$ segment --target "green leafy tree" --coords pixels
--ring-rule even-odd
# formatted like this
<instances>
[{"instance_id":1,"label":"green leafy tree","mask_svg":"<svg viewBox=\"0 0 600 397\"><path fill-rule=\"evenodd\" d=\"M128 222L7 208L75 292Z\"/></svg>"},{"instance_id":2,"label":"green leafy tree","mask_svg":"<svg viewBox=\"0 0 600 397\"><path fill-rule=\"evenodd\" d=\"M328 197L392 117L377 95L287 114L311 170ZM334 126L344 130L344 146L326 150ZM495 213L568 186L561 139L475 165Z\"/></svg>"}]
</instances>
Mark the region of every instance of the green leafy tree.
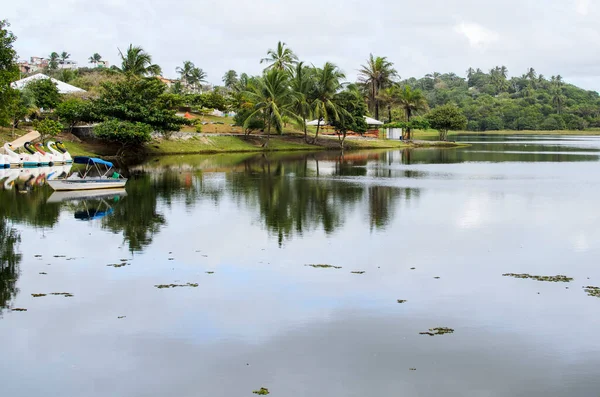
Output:
<instances>
[{"instance_id":1,"label":"green leafy tree","mask_svg":"<svg viewBox=\"0 0 600 397\"><path fill-rule=\"evenodd\" d=\"M54 113L59 119L61 121L67 124L70 130L78 123L95 118L91 115L92 109L91 102L87 100L74 96L66 99L57 106Z\"/></svg>"},{"instance_id":2,"label":"green leafy tree","mask_svg":"<svg viewBox=\"0 0 600 397\"><path fill-rule=\"evenodd\" d=\"M228 70L224 75L222 79L224 86L228 89L233 89L238 82L238 76L236 71L234 70Z\"/></svg>"},{"instance_id":3,"label":"green leafy tree","mask_svg":"<svg viewBox=\"0 0 600 397\"><path fill-rule=\"evenodd\" d=\"M256 85L252 87L252 91L247 92L249 99L254 103L253 112L248 117L244 123L244 128L247 129L255 116L261 114L265 121L267 132L267 146L269 141L272 127L280 135L283 131L283 116L295 117L289 107L291 93L289 89L288 73L278 68L273 68L266 71L264 75L261 79L257 80Z\"/></svg>"},{"instance_id":4,"label":"green leafy tree","mask_svg":"<svg viewBox=\"0 0 600 397\"><path fill-rule=\"evenodd\" d=\"M338 111L339 117L331 122L338 136L341 148L344 149L344 143L348 132L350 131L362 134L367 131L367 125L364 117L367 112L367 107L361 93L356 85L350 85L343 91L336 94L334 98Z\"/></svg>"},{"instance_id":5,"label":"green leafy tree","mask_svg":"<svg viewBox=\"0 0 600 397\"><path fill-rule=\"evenodd\" d=\"M13 89L8 93L10 96L10 102L6 112L9 116L12 129L12 135L14 138L14 129L18 127L21 120L35 111L35 100L32 93L28 89L20 90Z\"/></svg>"},{"instance_id":6,"label":"green leafy tree","mask_svg":"<svg viewBox=\"0 0 600 397\"><path fill-rule=\"evenodd\" d=\"M33 126L40 134L40 137L43 143L49 138L57 136L65 127L59 122L55 120L48 118L43 119L34 121Z\"/></svg>"},{"instance_id":7,"label":"green leafy tree","mask_svg":"<svg viewBox=\"0 0 600 397\"><path fill-rule=\"evenodd\" d=\"M450 130L464 130L467 125L467 119L459 108L454 104L447 104L431 110L427 116L426 116L432 128L439 130L439 139L443 141L447 140L448 132Z\"/></svg>"},{"instance_id":8,"label":"green leafy tree","mask_svg":"<svg viewBox=\"0 0 600 397\"><path fill-rule=\"evenodd\" d=\"M60 101L60 94L56 85L50 78L42 78L29 82L24 88L32 93L36 106L45 110L48 110L56 108Z\"/></svg>"},{"instance_id":9,"label":"green leafy tree","mask_svg":"<svg viewBox=\"0 0 600 397\"><path fill-rule=\"evenodd\" d=\"M344 73L334 64L328 62L321 68L315 68L313 72L314 74L314 85L309 97L313 115L318 121L317 127L314 140L316 142L318 138L319 131L322 123L332 122L338 119L338 110L334 100L335 95L342 87L342 81L345 77Z\"/></svg>"},{"instance_id":10,"label":"green leafy tree","mask_svg":"<svg viewBox=\"0 0 600 397\"><path fill-rule=\"evenodd\" d=\"M374 113L375 118L379 120L380 100L380 91L392 85L393 81L397 76L397 72L393 67L393 63L387 60L387 57L375 57L371 53L366 65L362 65L359 71L359 82L366 88L369 107Z\"/></svg>"},{"instance_id":11,"label":"green leafy tree","mask_svg":"<svg viewBox=\"0 0 600 397\"><path fill-rule=\"evenodd\" d=\"M60 55L60 59L59 63L64 66L64 65L69 57L70 59L71 54L70 54L65 51L63 51Z\"/></svg>"},{"instance_id":12,"label":"green leafy tree","mask_svg":"<svg viewBox=\"0 0 600 397\"><path fill-rule=\"evenodd\" d=\"M189 61L184 61L183 65L182 67L178 67L177 66L176 71L180 76L181 80L184 84L184 85L188 86L190 85L190 81L194 79L192 75L195 68L195 66L193 62Z\"/></svg>"},{"instance_id":13,"label":"green leafy tree","mask_svg":"<svg viewBox=\"0 0 600 397\"><path fill-rule=\"evenodd\" d=\"M311 92L314 91L314 87L315 83L314 76L310 67L305 66L303 62L300 62L295 65L291 75L290 87L292 91L291 106L292 111L297 115L303 129L305 142L308 142L308 136L306 123L311 113Z\"/></svg>"},{"instance_id":14,"label":"green leafy tree","mask_svg":"<svg viewBox=\"0 0 600 397\"><path fill-rule=\"evenodd\" d=\"M413 90L409 86L405 86L404 88L395 92L395 101L405 113L406 121L410 123L412 116L427 110L429 108L426 99L420 90L417 89ZM406 130L406 139L411 139L411 130L409 126Z\"/></svg>"},{"instance_id":15,"label":"green leafy tree","mask_svg":"<svg viewBox=\"0 0 600 397\"><path fill-rule=\"evenodd\" d=\"M133 147L138 147L150 141L153 130L152 126L139 122L132 122L114 119L110 119L103 122L94 127L94 133L97 138L103 140L121 145L121 148L117 154L120 155L127 149Z\"/></svg>"},{"instance_id":16,"label":"green leafy tree","mask_svg":"<svg viewBox=\"0 0 600 397\"><path fill-rule=\"evenodd\" d=\"M60 55L56 52L52 52L49 57L48 69L51 71L54 71L58 69Z\"/></svg>"},{"instance_id":17,"label":"green leafy tree","mask_svg":"<svg viewBox=\"0 0 600 397\"><path fill-rule=\"evenodd\" d=\"M11 25L5 20L0 20L0 124L6 125L10 119L10 115L7 111L14 101L15 95L10 86L12 82L18 79L19 75L19 69L16 63L17 59L17 54L13 47L16 37L8 29Z\"/></svg>"},{"instance_id":18,"label":"green leafy tree","mask_svg":"<svg viewBox=\"0 0 600 397\"><path fill-rule=\"evenodd\" d=\"M162 72L160 66L153 64L151 55L144 51L142 47L130 45L125 53L124 53L119 50L119 54L122 62L121 66L118 70L127 75L140 77L149 76L159 76Z\"/></svg>"},{"instance_id":19,"label":"green leafy tree","mask_svg":"<svg viewBox=\"0 0 600 397\"><path fill-rule=\"evenodd\" d=\"M117 119L134 123L138 122L150 125L154 130L165 134L180 130L181 126L189 124L188 120L176 115L176 106L171 95L166 93L167 86L155 78L142 78L138 79L127 79L120 81L102 83L99 97L92 101L92 116L97 120Z\"/></svg>"},{"instance_id":20,"label":"green leafy tree","mask_svg":"<svg viewBox=\"0 0 600 397\"><path fill-rule=\"evenodd\" d=\"M102 61L102 56L98 53L94 53L93 55L89 57L89 63L94 64L92 65L97 66L98 64L98 63Z\"/></svg>"},{"instance_id":21,"label":"green leafy tree","mask_svg":"<svg viewBox=\"0 0 600 397\"><path fill-rule=\"evenodd\" d=\"M285 70L291 70L296 63L298 62L298 58L290 48L287 48L285 43L279 41L275 50L271 49L268 50L266 58L261 59L260 64L265 63L269 64L266 68L266 70L272 69Z\"/></svg>"}]
</instances>

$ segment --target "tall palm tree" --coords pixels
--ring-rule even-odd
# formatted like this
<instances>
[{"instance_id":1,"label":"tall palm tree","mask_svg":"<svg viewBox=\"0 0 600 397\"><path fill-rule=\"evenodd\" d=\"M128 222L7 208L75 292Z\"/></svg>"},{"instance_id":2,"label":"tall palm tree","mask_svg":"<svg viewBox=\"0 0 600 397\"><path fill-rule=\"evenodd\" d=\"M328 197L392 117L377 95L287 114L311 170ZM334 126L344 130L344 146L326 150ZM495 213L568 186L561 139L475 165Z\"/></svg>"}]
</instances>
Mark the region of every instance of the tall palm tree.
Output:
<instances>
[{"instance_id":1,"label":"tall palm tree","mask_svg":"<svg viewBox=\"0 0 600 397\"><path fill-rule=\"evenodd\" d=\"M65 51L63 51L60 55L60 61L59 63L64 66L65 63L68 58L70 58L71 54L70 54Z\"/></svg>"},{"instance_id":2,"label":"tall palm tree","mask_svg":"<svg viewBox=\"0 0 600 397\"><path fill-rule=\"evenodd\" d=\"M428 106L426 98L420 90L414 90L409 87L410 86L406 86L397 92L397 102L401 108L405 111L407 122L410 122L411 117L416 114L423 111L427 110ZM406 132L406 138L411 140L411 131L409 126Z\"/></svg>"},{"instance_id":3,"label":"tall palm tree","mask_svg":"<svg viewBox=\"0 0 600 397\"><path fill-rule=\"evenodd\" d=\"M52 52L49 57L49 61L48 68L51 70L56 70L58 67L58 62L60 57L58 53L56 52Z\"/></svg>"},{"instance_id":4,"label":"tall palm tree","mask_svg":"<svg viewBox=\"0 0 600 397\"><path fill-rule=\"evenodd\" d=\"M244 123L244 129L247 129L253 118L262 113L265 120L267 129L267 146L270 138L271 128L275 128L276 132L280 135L283 131L283 116L296 117L289 108L290 100L290 92L289 88L288 75L285 71L274 68L266 71L263 77L257 80L254 84L250 86L251 90L246 92L248 99L254 103L253 111L246 119Z\"/></svg>"},{"instance_id":5,"label":"tall palm tree","mask_svg":"<svg viewBox=\"0 0 600 397\"><path fill-rule=\"evenodd\" d=\"M191 73L191 78L190 82L192 85L195 92L197 93L199 85L201 88L202 83L206 83L207 82L206 78L207 76L203 69L196 67L194 67Z\"/></svg>"},{"instance_id":6,"label":"tall palm tree","mask_svg":"<svg viewBox=\"0 0 600 397\"><path fill-rule=\"evenodd\" d=\"M234 70L228 70L224 75L222 79L223 82L226 88L231 89L233 88L238 81L238 76L236 71Z\"/></svg>"},{"instance_id":7,"label":"tall palm tree","mask_svg":"<svg viewBox=\"0 0 600 397\"><path fill-rule=\"evenodd\" d=\"M90 57L89 58L89 63L95 64L94 65L94 66L98 66L97 65L102 59L101 55L97 53L95 53Z\"/></svg>"},{"instance_id":8,"label":"tall palm tree","mask_svg":"<svg viewBox=\"0 0 600 397\"><path fill-rule=\"evenodd\" d=\"M294 64L298 63L298 58L290 48L286 48L286 44L280 41L279 40L276 50L270 49L268 50L266 58L261 59L260 63L266 63L271 64L264 69L266 70L274 68L280 70L291 70Z\"/></svg>"},{"instance_id":9,"label":"tall palm tree","mask_svg":"<svg viewBox=\"0 0 600 397\"><path fill-rule=\"evenodd\" d=\"M151 55L144 51L142 47L134 46L131 43L125 54L119 49L119 54L121 58L122 62L121 68L117 69L123 73L132 76L143 77L149 75L159 76L162 72L160 66L153 64Z\"/></svg>"},{"instance_id":10,"label":"tall palm tree","mask_svg":"<svg viewBox=\"0 0 600 397\"><path fill-rule=\"evenodd\" d=\"M359 81L364 87L368 89L368 101L370 109L374 111L374 115L376 119L379 119L379 106L380 108L379 94L380 90L384 89L392 84L395 77L397 77L397 72L393 67L393 63L387 60L387 57L375 57L371 53L366 65L361 65L361 69L359 71Z\"/></svg>"},{"instance_id":11,"label":"tall palm tree","mask_svg":"<svg viewBox=\"0 0 600 397\"><path fill-rule=\"evenodd\" d=\"M192 75L194 68L195 70L195 65L190 61L184 61L183 66L184 67L176 67L176 73L178 73L179 74L181 79L187 87L190 83L191 82L189 81L193 79Z\"/></svg>"},{"instance_id":12,"label":"tall palm tree","mask_svg":"<svg viewBox=\"0 0 600 397\"><path fill-rule=\"evenodd\" d=\"M345 79L345 75L337 66L327 61L323 67L314 69L315 84L310 97L313 116L318 120L314 142L317 142L320 127L323 120L325 122L339 119L338 108L333 99L335 95L342 87L342 79Z\"/></svg>"},{"instance_id":13,"label":"tall palm tree","mask_svg":"<svg viewBox=\"0 0 600 397\"><path fill-rule=\"evenodd\" d=\"M309 116L311 112L311 105L310 96L312 91L314 91L314 84L315 82L313 78L312 69L304 65L303 61L296 64L294 69L291 74L290 87L292 91L291 106L292 111L297 115L301 122L303 129L305 142L308 142L306 120Z\"/></svg>"}]
</instances>

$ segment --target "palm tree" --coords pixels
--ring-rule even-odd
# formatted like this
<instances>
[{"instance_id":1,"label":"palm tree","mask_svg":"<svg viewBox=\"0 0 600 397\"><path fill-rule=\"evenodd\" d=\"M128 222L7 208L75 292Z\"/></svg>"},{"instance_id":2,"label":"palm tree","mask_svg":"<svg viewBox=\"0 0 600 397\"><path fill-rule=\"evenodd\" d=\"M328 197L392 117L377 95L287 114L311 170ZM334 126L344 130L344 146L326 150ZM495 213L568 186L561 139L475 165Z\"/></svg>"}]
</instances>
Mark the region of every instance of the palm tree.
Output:
<instances>
[{"instance_id":1,"label":"palm tree","mask_svg":"<svg viewBox=\"0 0 600 397\"><path fill-rule=\"evenodd\" d=\"M143 77L149 75L157 76L161 74L161 70L160 66L153 64L151 55L145 52L142 47L134 46L131 44L124 55L119 48L119 54L121 58L122 62L121 68L117 69L123 73L132 76Z\"/></svg>"},{"instance_id":2,"label":"palm tree","mask_svg":"<svg viewBox=\"0 0 600 397\"><path fill-rule=\"evenodd\" d=\"M323 68L317 68L314 70L315 78L314 88L311 94L310 98L313 116L317 118L318 122L314 142L317 142L320 127L322 121L338 120L338 108L333 100L335 95L342 86L341 80L345 78L344 73L340 71L338 67L332 63L326 62Z\"/></svg>"},{"instance_id":3,"label":"palm tree","mask_svg":"<svg viewBox=\"0 0 600 397\"><path fill-rule=\"evenodd\" d=\"M223 82L226 88L231 89L237 84L238 80L237 72L234 70L228 70L224 75L222 79Z\"/></svg>"},{"instance_id":4,"label":"palm tree","mask_svg":"<svg viewBox=\"0 0 600 397\"><path fill-rule=\"evenodd\" d=\"M290 96L290 92L288 82L288 75L285 71L274 68L267 71L261 79L256 80L256 84L250 86L251 90L245 93L254 104L253 111L246 119L244 123L244 129L247 129L253 118L261 113L265 119L267 128L267 147L270 137L271 128L274 127L277 133L281 134L283 130L283 122L282 117L286 115L296 119L296 116L289 110Z\"/></svg>"},{"instance_id":5,"label":"palm tree","mask_svg":"<svg viewBox=\"0 0 600 397\"><path fill-rule=\"evenodd\" d=\"M397 104L397 96L398 87L394 85L385 89L380 91L379 97L380 103L385 105L387 109L388 113L388 123L392 123L392 117L391 110L393 106Z\"/></svg>"},{"instance_id":6,"label":"palm tree","mask_svg":"<svg viewBox=\"0 0 600 397\"><path fill-rule=\"evenodd\" d=\"M266 67L265 71L266 70L274 68L280 70L291 70L294 64L298 63L298 58L291 49L287 48L285 43L279 41L276 50L269 49L266 58L261 59L260 63L269 63L270 65Z\"/></svg>"},{"instance_id":7,"label":"palm tree","mask_svg":"<svg viewBox=\"0 0 600 397\"><path fill-rule=\"evenodd\" d=\"M428 109L428 106L426 98L420 90L412 90L409 86L405 86L404 89L398 91L397 96L397 102L401 108L405 111L407 122L411 123L410 122L411 117L415 114ZM410 127L408 127L406 132L407 134L406 138L411 140L411 134Z\"/></svg>"},{"instance_id":8,"label":"palm tree","mask_svg":"<svg viewBox=\"0 0 600 397\"><path fill-rule=\"evenodd\" d=\"M60 57L58 53L57 52L53 52L50 54L48 68L51 70L56 70L58 67L58 61Z\"/></svg>"},{"instance_id":9,"label":"palm tree","mask_svg":"<svg viewBox=\"0 0 600 397\"><path fill-rule=\"evenodd\" d=\"M290 85L292 92L292 97L291 108L301 121L304 133L305 142L308 142L306 120L309 116L311 112L310 96L312 91L314 91L314 81L311 68L304 66L304 62L300 62L295 65L293 72L292 70Z\"/></svg>"},{"instance_id":10,"label":"palm tree","mask_svg":"<svg viewBox=\"0 0 600 397\"><path fill-rule=\"evenodd\" d=\"M60 55L60 61L59 63L64 66L64 65L66 61L70 56L72 54L70 54L65 51L63 51Z\"/></svg>"},{"instance_id":11,"label":"palm tree","mask_svg":"<svg viewBox=\"0 0 600 397\"><path fill-rule=\"evenodd\" d=\"M94 66L98 66L97 65L102 59L101 55L97 53L94 53L89 59L89 63L95 64L94 65Z\"/></svg>"},{"instance_id":12,"label":"palm tree","mask_svg":"<svg viewBox=\"0 0 600 397\"><path fill-rule=\"evenodd\" d=\"M369 106L374 112L375 118L379 120L379 109L380 105L379 100L379 94L380 90L390 86L394 78L397 77L397 72L393 67L393 63L387 60L387 57L374 57L371 53L366 66L362 65L359 71L359 80L368 90L368 100Z\"/></svg>"},{"instance_id":13,"label":"palm tree","mask_svg":"<svg viewBox=\"0 0 600 397\"><path fill-rule=\"evenodd\" d=\"M194 91L198 91L198 87L202 83L206 83L206 74L203 70L203 69L196 67L194 67L191 73L191 78L190 82L192 85L194 89Z\"/></svg>"},{"instance_id":14,"label":"palm tree","mask_svg":"<svg viewBox=\"0 0 600 397\"><path fill-rule=\"evenodd\" d=\"M190 83L190 80L193 80L192 74L195 68L195 65L190 61L184 61L183 66L184 67L176 67L176 73L178 73L181 77L181 79L187 87Z\"/></svg>"}]
</instances>

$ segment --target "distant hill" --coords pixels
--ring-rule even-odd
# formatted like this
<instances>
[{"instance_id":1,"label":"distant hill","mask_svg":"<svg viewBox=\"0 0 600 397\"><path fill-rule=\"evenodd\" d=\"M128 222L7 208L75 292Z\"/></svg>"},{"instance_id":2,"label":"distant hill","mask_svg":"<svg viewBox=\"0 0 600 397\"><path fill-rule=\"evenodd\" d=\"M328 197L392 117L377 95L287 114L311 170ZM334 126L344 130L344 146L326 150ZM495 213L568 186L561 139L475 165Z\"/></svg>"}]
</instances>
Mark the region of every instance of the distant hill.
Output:
<instances>
[{"instance_id":1,"label":"distant hill","mask_svg":"<svg viewBox=\"0 0 600 397\"><path fill-rule=\"evenodd\" d=\"M423 91L431 108L450 102L456 103L463 111L468 119L468 129L472 131L501 130L561 130L568 129L577 130L600 127L600 96L598 92L585 90L564 82L561 76L551 76L549 79L536 73L534 69L530 69L520 77L508 77L506 67L497 67L486 73L479 69L470 68L467 72L467 78L460 77L453 73L441 74L437 73L429 74L420 79L412 78L402 81L402 83Z\"/></svg>"}]
</instances>

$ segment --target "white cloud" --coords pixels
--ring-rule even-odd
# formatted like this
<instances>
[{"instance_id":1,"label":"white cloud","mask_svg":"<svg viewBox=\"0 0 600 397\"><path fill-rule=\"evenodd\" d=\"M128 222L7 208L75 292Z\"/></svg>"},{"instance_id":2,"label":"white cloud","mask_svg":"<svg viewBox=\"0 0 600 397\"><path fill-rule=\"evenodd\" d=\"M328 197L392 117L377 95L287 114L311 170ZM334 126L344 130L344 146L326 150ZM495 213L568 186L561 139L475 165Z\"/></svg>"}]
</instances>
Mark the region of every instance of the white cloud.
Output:
<instances>
[{"instance_id":1,"label":"white cloud","mask_svg":"<svg viewBox=\"0 0 600 397\"><path fill-rule=\"evenodd\" d=\"M465 23L464 22L455 26L455 31L459 33L464 35L468 40L470 45L475 48L483 48L488 45L499 40L499 35L495 32L488 29L480 25L473 23Z\"/></svg>"},{"instance_id":2,"label":"white cloud","mask_svg":"<svg viewBox=\"0 0 600 397\"><path fill-rule=\"evenodd\" d=\"M576 10L580 15L584 15L584 16L588 15L591 1L589 0L576 0Z\"/></svg>"}]
</instances>

